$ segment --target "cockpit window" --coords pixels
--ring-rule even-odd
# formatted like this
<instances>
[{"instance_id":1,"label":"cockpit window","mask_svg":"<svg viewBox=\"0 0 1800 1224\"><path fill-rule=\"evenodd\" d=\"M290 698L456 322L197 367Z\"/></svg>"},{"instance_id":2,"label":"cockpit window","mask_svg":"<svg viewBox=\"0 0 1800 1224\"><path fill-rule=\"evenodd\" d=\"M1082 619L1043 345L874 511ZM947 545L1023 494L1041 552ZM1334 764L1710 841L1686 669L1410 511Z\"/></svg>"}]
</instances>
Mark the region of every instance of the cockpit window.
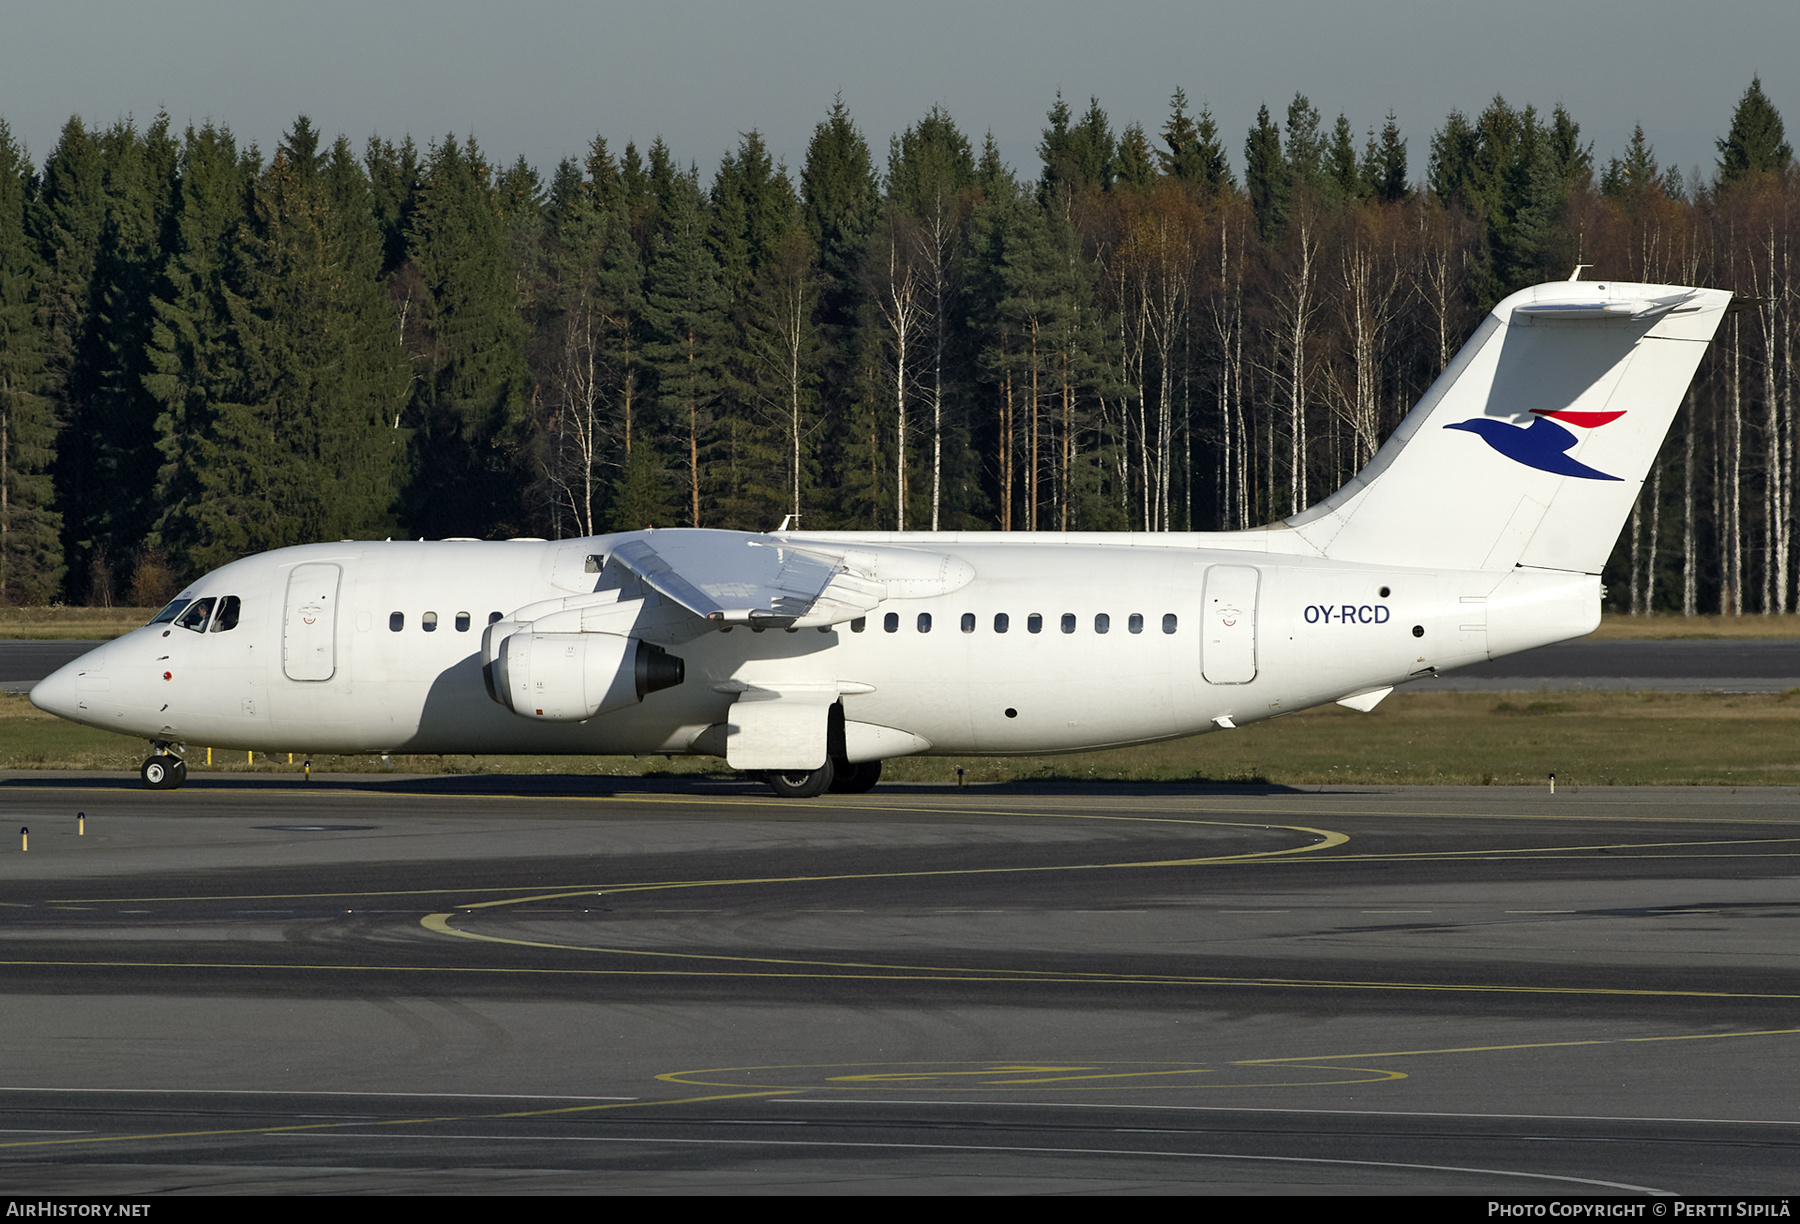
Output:
<instances>
[{"instance_id":1,"label":"cockpit window","mask_svg":"<svg viewBox=\"0 0 1800 1224\"><path fill-rule=\"evenodd\" d=\"M198 633L203 633L214 606L215 601L212 597L194 601L179 617L175 623L180 627Z\"/></svg>"},{"instance_id":2,"label":"cockpit window","mask_svg":"<svg viewBox=\"0 0 1800 1224\"><path fill-rule=\"evenodd\" d=\"M172 622L188 604L187 598L181 597L171 602L148 623L153 625Z\"/></svg>"},{"instance_id":3,"label":"cockpit window","mask_svg":"<svg viewBox=\"0 0 1800 1224\"><path fill-rule=\"evenodd\" d=\"M239 622L241 611L240 597L230 596L220 600L217 613L210 631L216 633L229 631L235 628Z\"/></svg>"}]
</instances>

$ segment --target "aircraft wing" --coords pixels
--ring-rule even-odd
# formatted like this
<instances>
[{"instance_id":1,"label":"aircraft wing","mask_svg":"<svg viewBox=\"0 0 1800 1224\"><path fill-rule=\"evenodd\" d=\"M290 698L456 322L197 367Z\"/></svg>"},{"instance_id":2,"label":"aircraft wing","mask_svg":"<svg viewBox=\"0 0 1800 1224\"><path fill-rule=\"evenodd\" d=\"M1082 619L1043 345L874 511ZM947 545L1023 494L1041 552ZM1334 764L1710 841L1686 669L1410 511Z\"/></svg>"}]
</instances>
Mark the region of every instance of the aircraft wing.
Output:
<instances>
[{"instance_id":1,"label":"aircraft wing","mask_svg":"<svg viewBox=\"0 0 1800 1224\"><path fill-rule=\"evenodd\" d=\"M708 620L730 624L749 624L778 628L827 626L860 617L888 596L885 584L853 571L845 557L821 546L798 546L774 536L702 529L680 529L644 533L615 546L609 557L667 598Z\"/></svg>"}]
</instances>

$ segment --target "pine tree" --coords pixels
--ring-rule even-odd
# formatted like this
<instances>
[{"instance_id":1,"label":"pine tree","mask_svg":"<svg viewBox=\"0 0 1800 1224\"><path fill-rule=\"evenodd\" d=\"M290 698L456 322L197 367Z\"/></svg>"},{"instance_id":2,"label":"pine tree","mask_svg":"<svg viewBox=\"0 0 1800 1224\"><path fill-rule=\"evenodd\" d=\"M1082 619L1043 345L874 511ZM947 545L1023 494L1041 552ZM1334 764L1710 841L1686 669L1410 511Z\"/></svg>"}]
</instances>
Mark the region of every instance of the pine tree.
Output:
<instances>
[{"instance_id":1,"label":"pine tree","mask_svg":"<svg viewBox=\"0 0 1800 1224\"><path fill-rule=\"evenodd\" d=\"M649 334L644 355L656 373L661 417L669 431L682 439L683 517L689 527L704 525L703 493L713 440L713 408L721 388L721 339L725 328L728 298L720 284L718 267L706 244L708 225L703 195L693 174L678 174L663 210L664 224L647 274L644 312Z\"/></svg>"},{"instance_id":2,"label":"pine tree","mask_svg":"<svg viewBox=\"0 0 1800 1224\"><path fill-rule=\"evenodd\" d=\"M1758 75L1737 105L1728 136L1716 141L1718 152L1718 180L1721 186L1730 186L1752 175L1783 173L1793 158L1792 148L1785 139L1781 116L1763 92Z\"/></svg>"},{"instance_id":3,"label":"pine tree","mask_svg":"<svg viewBox=\"0 0 1800 1224\"><path fill-rule=\"evenodd\" d=\"M1071 123L1071 111L1059 92L1048 116L1049 125L1043 132L1039 150L1043 166L1039 189L1040 200L1049 200L1060 188L1073 197L1089 189L1110 190L1117 172L1117 154L1108 119L1095 97L1090 100L1090 108L1078 122Z\"/></svg>"},{"instance_id":4,"label":"pine tree","mask_svg":"<svg viewBox=\"0 0 1800 1224\"><path fill-rule=\"evenodd\" d=\"M195 464L222 404L233 401L242 391L238 346L231 327L231 291L243 288L238 232L248 219L246 204L256 168L247 157L240 156L230 131L209 126L185 134L170 256L164 271L164 284L153 301L156 317L146 355L153 371L143 379L147 391L158 404L157 450L161 460L154 497L159 511L152 542L168 551L181 573L199 568L191 551L205 544L195 517L202 494L202 477Z\"/></svg>"},{"instance_id":5,"label":"pine tree","mask_svg":"<svg viewBox=\"0 0 1800 1224\"><path fill-rule=\"evenodd\" d=\"M45 272L26 231L26 203L32 175L29 158L0 119L0 604L47 603L59 595L64 574L60 516L56 511L50 469L55 433L50 401L46 394L45 337L40 307Z\"/></svg>"},{"instance_id":6,"label":"pine tree","mask_svg":"<svg viewBox=\"0 0 1800 1224\"><path fill-rule=\"evenodd\" d=\"M1209 194L1232 190L1235 185L1214 121L1206 107L1202 107L1197 117L1190 119L1186 112L1187 98L1179 87L1171 100L1172 112L1161 133L1165 149L1157 152L1159 167L1163 175L1179 182L1197 187Z\"/></svg>"},{"instance_id":7,"label":"pine tree","mask_svg":"<svg viewBox=\"0 0 1800 1224\"><path fill-rule=\"evenodd\" d=\"M1337 196L1345 201L1363 197L1366 193L1355 150L1351 127L1346 116L1341 112L1335 123L1331 140L1326 156L1326 169Z\"/></svg>"},{"instance_id":8,"label":"pine tree","mask_svg":"<svg viewBox=\"0 0 1800 1224\"><path fill-rule=\"evenodd\" d=\"M74 597L110 605L115 594L110 576L111 566L129 559L108 557L106 545L89 527L105 495L96 471L91 420L97 383L97 363L93 359L96 301L95 273L106 223L105 172L100 143L78 118L70 118L45 164L37 193L30 204L27 223L45 269L40 308L45 330L45 387L58 428L54 476L58 508L62 516L64 561L75 569L68 584Z\"/></svg>"},{"instance_id":9,"label":"pine tree","mask_svg":"<svg viewBox=\"0 0 1800 1224\"><path fill-rule=\"evenodd\" d=\"M1366 148L1361 171L1365 193L1386 204L1405 200L1411 192L1407 177L1407 158L1406 143L1400 136L1395 113L1389 111L1378 142L1372 133Z\"/></svg>"},{"instance_id":10,"label":"pine tree","mask_svg":"<svg viewBox=\"0 0 1800 1224\"><path fill-rule=\"evenodd\" d=\"M365 148L364 163L369 182L374 214L383 239L383 276L392 275L407 258L407 237L422 181L422 170L417 148L409 136L399 145L371 136Z\"/></svg>"},{"instance_id":11,"label":"pine tree","mask_svg":"<svg viewBox=\"0 0 1800 1224\"><path fill-rule=\"evenodd\" d=\"M1427 179L1428 187L1444 206L1459 200L1466 202L1470 199L1474 186L1476 153L1479 145L1479 138L1474 128L1460 111L1452 111L1441 129L1434 133Z\"/></svg>"},{"instance_id":12,"label":"pine tree","mask_svg":"<svg viewBox=\"0 0 1800 1224\"><path fill-rule=\"evenodd\" d=\"M655 232L659 224L655 196L651 186L649 173L633 142L628 142L620 163L618 197L628 221L633 238L637 242L641 259L647 256Z\"/></svg>"},{"instance_id":13,"label":"pine tree","mask_svg":"<svg viewBox=\"0 0 1800 1224\"><path fill-rule=\"evenodd\" d=\"M1257 221L1259 235L1266 244L1272 242L1285 225L1292 188L1292 177L1288 162L1282 155L1280 134L1265 105L1259 108L1255 124L1251 129L1245 144L1246 190Z\"/></svg>"},{"instance_id":14,"label":"pine tree","mask_svg":"<svg viewBox=\"0 0 1800 1224\"><path fill-rule=\"evenodd\" d=\"M240 285L225 292L235 376L226 394L211 403L207 431L194 442L196 496L184 510L186 555L195 566L212 567L250 552L311 541L390 533L405 457L394 417L407 389L408 373L379 277L382 243L366 181L346 140L321 155L316 132L303 116L289 132L252 190L249 220L242 230Z\"/></svg>"},{"instance_id":15,"label":"pine tree","mask_svg":"<svg viewBox=\"0 0 1800 1224\"><path fill-rule=\"evenodd\" d=\"M888 199L913 215L922 216L955 203L957 197L976 181L976 165L972 148L949 114L935 105L922 120L892 139L890 146L887 188Z\"/></svg>"},{"instance_id":16,"label":"pine tree","mask_svg":"<svg viewBox=\"0 0 1800 1224\"><path fill-rule=\"evenodd\" d=\"M729 295L735 298L747 291L750 284L773 260L797 218L797 201L785 171L776 169L759 133L753 130L742 136L737 152L723 159L711 190L711 220L708 244L720 269L721 283Z\"/></svg>"},{"instance_id":17,"label":"pine tree","mask_svg":"<svg viewBox=\"0 0 1800 1224\"><path fill-rule=\"evenodd\" d=\"M1601 176L1600 190L1606 197L1626 202L1634 202L1662 191L1662 180L1652 146L1648 143L1640 123L1634 129L1624 159L1611 158Z\"/></svg>"},{"instance_id":18,"label":"pine tree","mask_svg":"<svg viewBox=\"0 0 1800 1224\"><path fill-rule=\"evenodd\" d=\"M599 210L611 212L623 201L624 186L620 167L614 160L603 137L597 134L590 143L589 151L583 167L587 177L586 187L594 206Z\"/></svg>"},{"instance_id":19,"label":"pine tree","mask_svg":"<svg viewBox=\"0 0 1800 1224\"><path fill-rule=\"evenodd\" d=\"M835 101L828 118L816 127L801 176L801 215L826 278L840 287L824 304L827 324L848 323L844 315L844 287L855 281L878 210L879 191L868 145L855 127L841 98Z\"/></svg>"},{"instance_id":20,"label":"pine tree","mask_svg":"<svg viewBox=\"0 0 1800 1224\"><path fill-rule=\"evenodd\" d=\"M1195 121L1201 182L1215 195L1235 191L1236 185L1216 124L1207 107L1203 105Z\"/></svg>"},{"instance_id":21,"label":"pine tree","mask_svg":"<svg viewBox=\"0 0 1800 1224\"><path fill-rule=\"evenodd\" d=\"M873 502L865 498L863 482L872 469L865 455L870 432L859 417L872 401L871 362L862 350L861 328L867 306L863 269L870 235L880 213L880 193L870 151L840 97L813 133L801 175L801 219L814 249L821 282L817 313L824 350L822 413L827 425L819 442L828 462L846 471L826 512L840 521L861 525L872 522Z\"/></svg>"},{"instance_id":22,"label":"pine tree","mask_svg":"<svg viewBox=\"0 0 1800 1224\"><path fill-rule=\"evenodd\" d=\"M96 272L99 319L103 325L92 351L97 363L90 446L100 484L107 489L104 512L90 519L90 529L100 535L114 555L134 554L147 561L142 549L154 519L153 496L158 467L156 446L158 406L145 390L144 379L151 372L146 354L155 320L151 300L166 261L165 239L173 204L180 147L170 134L168 116L160 115L140 136L127 120L114 125L102 137L107 170L108 219Z\"/></svg>"},{"instance_id":23,"label":"pine tree","mask_svg":"<svg viewBox=\"0 0 1800 1224\"><path fill-rule=\"evenodd\" d=\"M742 304L742 335L732 362L731 388L746 430L734 444L740 466L731 504L723 507L724 519L753 530L766 530L786 514L809 515L819 480L817 449L822 344L816 319L819 284L810 240L802 227L794 225L770 264L763 268Z\"/></svg>"},{"instance_id":24,"label":"pine tree","mask_svg":"<svg viewBox=\"0 0 1800 1224\"><path fill-rule=\"evenodd\" d=\"M522 512L517 456L522 440L527 372L524 356L524 329L514 304L513 263L489 171L473 141L465 147L450 136L432 149L408 238L425 292L423 327L429 331L425 369L410 416L417 459L405 515L413 532L436 537L517 532Z\"/></svg>"},{"instance_id":25,"label":"pine tree","mask_svg":"<svg viewBox=\"0 0 1800 1224\"><path fill-rule=\"evenodd\" d=\"M1154 184L1157 173L1156 163L1146 131L1141 124L1135 122L1127 126L1120 138L1118 149L1118 175L1115 184L1140 192L1146 191Z\"/></svg>"},{"instance_id":26,"label":"pine tree","mask_svg":"<svg viewBox=\"0 0 1800 1224\"><path fill-rule=\"evenodd\" d=\"M1285 150L1289 177L1294 195L1325 193L1328 197L1331 177L1328 146L1320 128L1320 113L1303 94L1297 92L1288 109L1286 123Z\"/></svg>"},{"instance_id":27,"label":"pine tree","mask_svg":"<svg viewBox=\"0 0 1800 1224\"><path fill-rule=\"evenodd\" d=\"M1171 113L1160 133L1165 148L1157 153L1160 173L1181 183L1198 184L1203 181L1204 169L1201 158L1199 135L1194 122L1187 113L1187 101L1184 90L1178 87L1171 100Z\"/></svg>"}]
</instances>

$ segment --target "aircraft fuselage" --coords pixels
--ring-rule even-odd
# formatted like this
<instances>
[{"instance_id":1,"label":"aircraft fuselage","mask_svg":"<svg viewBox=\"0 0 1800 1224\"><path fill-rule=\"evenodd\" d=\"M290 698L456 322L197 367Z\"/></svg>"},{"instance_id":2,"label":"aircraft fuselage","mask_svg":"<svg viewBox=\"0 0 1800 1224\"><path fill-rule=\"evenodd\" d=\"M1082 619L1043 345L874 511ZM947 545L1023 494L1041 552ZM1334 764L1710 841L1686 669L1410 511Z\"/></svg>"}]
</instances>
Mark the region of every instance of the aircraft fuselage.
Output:
<instances>
[{"instance_id":1,"label":"aircraft fuselage","mask_svg":"<svg viewBox=\"0 0 1800 1224\"><path fill-rule=\"evenodd\" d=\"M594 592L615 536L568 541L361 542L294 547L231 563L190 585L177 603L213 600L213 614L147 625L81 658L38 687L36 703L77 721L170 744L319 753L722 754L733 702L755 690L833 694L851 731L851 760L908 754L1042 754L1141 743L1231 727L1362 694L1369 705L1390 685L1590 631L1598 621L1599 585L1595 576L1557 571L1447 571L1384 567L1205 545L1208 536L1104 537L882 534L867 540L924 546L962 562L972 574L954 588L886 599L849 623L790 629L711 624L687 613L658 617L654 592L633 633L684 661L684 681L617 710L575 722L526 718L492 698L483 675L483 630L520 607ZM334 589L312 599L306 577L323 573ZM841 546L859 536L792 536ZM236 623L223 627L225 601L233 598Z\"/></svg>"}]
</instances>

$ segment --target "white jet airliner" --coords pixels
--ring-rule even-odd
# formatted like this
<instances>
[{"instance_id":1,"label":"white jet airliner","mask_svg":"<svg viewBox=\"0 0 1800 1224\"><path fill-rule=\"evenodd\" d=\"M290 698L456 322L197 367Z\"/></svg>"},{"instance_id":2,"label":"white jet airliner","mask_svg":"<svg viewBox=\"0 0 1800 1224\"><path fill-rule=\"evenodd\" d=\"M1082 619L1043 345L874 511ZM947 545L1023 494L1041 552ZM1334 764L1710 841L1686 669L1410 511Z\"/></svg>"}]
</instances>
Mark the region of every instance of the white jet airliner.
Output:
<instances>
[{"instance_id":1,"label":"white jet airliner","mask_svg":"<svg viewBox=\"0 0 1800 1224\"><path fill-rule=\"evenodd\" d=\"M349 542L292 547L234 562L194 582L149 624L87 654L36 685L32 702L65 718L150 739L143 781L158 789L182 784L186 745L341 753L694 754L720 756L792 798L873 787L884 759L909 754L1041 754L1145 743L1235 727L1332 701L1366 711L1405 681L1590 632L1600 619L1600 572L1731 295L1703 288L1569 281L1523 290L1500 303L1364 470L1326 500L1284 521L1248 531L1180 534L637 531L572 540Z\"/></svg>"}]
</instances>

